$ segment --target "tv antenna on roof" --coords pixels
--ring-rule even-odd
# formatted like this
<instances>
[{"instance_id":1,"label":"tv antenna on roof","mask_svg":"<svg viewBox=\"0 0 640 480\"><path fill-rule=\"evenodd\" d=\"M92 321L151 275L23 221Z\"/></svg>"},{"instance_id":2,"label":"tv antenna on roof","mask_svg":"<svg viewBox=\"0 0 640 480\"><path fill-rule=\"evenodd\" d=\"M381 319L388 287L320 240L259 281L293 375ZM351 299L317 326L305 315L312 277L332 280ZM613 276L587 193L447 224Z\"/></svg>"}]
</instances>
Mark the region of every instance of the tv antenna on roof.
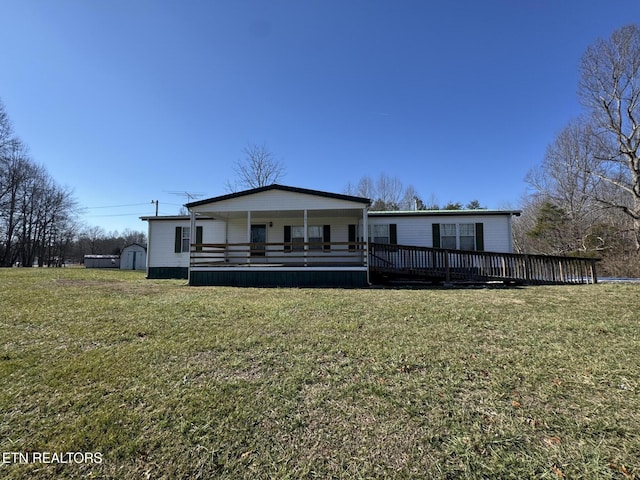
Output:
<instances>
[{"instance_id":1,"label":"tv antenna on roof","mask_svg":"<svg viewBox=\"0 0 640 480\"><path fill-rule=\"evenodd\" d=\"M193 193L185 191L170 191L166 193L168 193L174 195L181 196L185 197L187 201L186 203L190 203L191 201L201 197L205 194L201 193Z\"/></svg>"}]
</instances>

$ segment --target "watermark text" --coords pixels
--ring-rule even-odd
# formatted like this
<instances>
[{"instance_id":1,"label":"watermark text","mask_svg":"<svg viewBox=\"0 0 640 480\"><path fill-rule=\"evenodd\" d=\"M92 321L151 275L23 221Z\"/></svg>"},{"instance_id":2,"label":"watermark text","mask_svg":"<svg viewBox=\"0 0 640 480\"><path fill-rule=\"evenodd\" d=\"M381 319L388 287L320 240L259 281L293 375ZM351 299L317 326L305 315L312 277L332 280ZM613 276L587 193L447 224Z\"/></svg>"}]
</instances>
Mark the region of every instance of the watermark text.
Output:
<instances>
[{"instance_id":1,"label":"watermark text","mask_svg":"<svg viewBox=\"0 0 640 480\"><path fill-rule=\"evenodd\" d=\"M100 452L53 452L43 451L41 452L0 452L0 465L19 464L102 464L104 455Z\"/></svg>"}]
</instances>

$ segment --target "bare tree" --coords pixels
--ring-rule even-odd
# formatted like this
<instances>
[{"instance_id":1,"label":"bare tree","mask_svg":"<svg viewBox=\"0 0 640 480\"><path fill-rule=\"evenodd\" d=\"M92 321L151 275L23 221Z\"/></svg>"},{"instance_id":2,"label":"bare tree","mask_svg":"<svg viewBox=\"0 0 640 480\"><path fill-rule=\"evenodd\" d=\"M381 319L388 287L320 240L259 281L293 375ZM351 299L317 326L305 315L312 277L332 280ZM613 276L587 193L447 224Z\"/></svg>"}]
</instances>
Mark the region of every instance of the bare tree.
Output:
<instances>
[{"instance_id":1,"label":"bare tree","mask_svg":"<svg viewBox=\"0 0 640 480\"><path fill-rule=\"evenodd\" d=\"M20 219L20 205L25 184L34 176L34 167L26 155L25 149L21 143L17 141L7 144L0 154L0 232L2 236L2 244L0 248L0 266L9 266L16 262L17 257L15 245L16 241L16 234Z\"/></svg>"},{"instance_id":2,"label":"bare tree","mask_svg":"<svg viewBox=\"0 0 640 480\"><path fill-rule=\"evenodd\" d=\"M580 99L591 115L594 126L593 135L599 147L598 164L587 173L619 190L624 195L611 198L598 197L599 202L621 211L632 219L636 250L640 253L640 38L640 27L636 25L628 25L617 30L606 40L600 39L588 48L582 59L579 92ZM614 199L627 198L622 202Z\"/></svg>"},{"instance_id":3,"label":"bare tree","mask_svg":"<svg viewBox=\"0 0 640 480\"><path fill-rule=\"evenodd\" d=\"M636 263L632 219L620 209L610 206L629 204L630 198L612 183L593 173L602 169L602 140L595 135L592 120L583 117L572 121L559 133L547 149L544 159L540 166L531 170L525 178L534 191L523 202L522 215L514 223L514 243L519 252L565 255L569 254L596 255L604 259L599 268L611 275L636 275L632 266ZM628 262L620 262L625 257Z\"/></svg>"},{"instance_id":4,"label":"bare tree","mask_svg":"<svg viewBox=\"0 0 640 480\"><path fill-rule=\"evenodd\" d=\"M267 186L278 182L285 174L285 168L282 162L276 159L273 154L269 151L265 145L260 145L250 144L242 150L245 155L243 159L237 161L234 168L237 178L235 183L227 182L227 189L231 191L236 191L240 188L251 189Z\"/></svg>"},{"instance_id":5,"label":"bare tree","mask_svg":"<svg viewBox=\"0 0 640 480\"><path fill-rule=\"evenodd\" d=\"M355 186L350 182L346 186L345 193L349 195L362 197L365 198L373 199L376 195L374 182L370 176L366 175L361 178Z\"/></svg>"},{"instance_id":6,"label":"bare tree","mask_svg":"<svg viewBox=\"0 0 640 480\"><path fill-rule=\"evenodd\" d=\"M403 197L404 186L398 177L392 177L385 174L380 174L376 182L376 190L377 196L376 203L380 204L382 208L373 208L379 210L400 210L400 203Z\"/></svg>"},{"instance_id":7,"label":"bare tree","mask_svg":"<svg viewBox=\"0 0 640 480\"><path fill-rule=\"evenodd\" d=\"M556 240L563 244L553 246L550 251L540 253L556 253L587 252L593 249L593 230L611 215L603 207L604 198L609 203L616 201L615 192L599 178L590 173L598 169L598 142L594 142L593 127L584 117L571 122L559 133L554 141L548 148L542 164L528 173L526 180L533 189L533 194L538 200L536 214L543 222L534 228L540 238L552 231L543 229L541 224L550 225L548 218L561 211L563 235L554 234L554 238L545 243L551 246ZM607 248L603 243L599 248Z\"/></svg>"},{"instance_id":8,"label":"bare tree","mask_svg":"<svg viewBox=\"0 0 640 480\"><path fill-rule=\"evenodd\" d=\"M411 184L405 187L402 182L398 177L385 174L380 174L375 181L368 175L361 177L357 184L348 183L344 190L346 194L372 199L372 204L371 209L378 211L403 210L411 210L415 208L416 203L422 208L423 204L419 197L417 190Z\"/></svg>"},{"instance_id":9,"label":"bare tree","mask_svg":"<svg viewBox=\"0 0 640 480\"><path fill-rule=\"evenodd\" d=\"M76 207L71 191L56 184L43 166L37 164L29 157L26 146L14 133L4 106L0 102L0 266L10 266L19 261L23 266L32 266L37 257L39 265L59 265L64 261L65 245L69 245Z\"/></svg>"}]
</instances>

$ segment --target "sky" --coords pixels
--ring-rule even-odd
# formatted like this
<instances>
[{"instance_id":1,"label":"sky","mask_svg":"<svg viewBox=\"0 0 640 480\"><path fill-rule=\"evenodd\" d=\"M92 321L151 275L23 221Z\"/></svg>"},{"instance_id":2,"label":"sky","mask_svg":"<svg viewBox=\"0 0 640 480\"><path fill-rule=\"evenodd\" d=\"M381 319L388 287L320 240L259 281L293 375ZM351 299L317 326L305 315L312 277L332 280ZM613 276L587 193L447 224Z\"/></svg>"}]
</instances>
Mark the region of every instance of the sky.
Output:
<instances>
[{"instance_id":1,"label":"sky","mask_svg":"<svg viewBox=\"0 0 640 480\"><path fill-rule=\"evenodd\" d=\"M527 189L525 174L542 162L547 147L566 124L583 111L576 96L580 59L589 45L627 24L640 22L639 0L148 0L0 0L0 100L34 161L43 165L58 183L69 188L82 210L80 218L88 226L101 226L106 231L147 230L139 216L155 214L154 200L159 200L159 214L176 215L189 194L202 199L229 193L226 185L235 180L234 166L248 145L264 145L286 168L281 184L338 193L364 176L397 176L405 186L412 185L424 200L467 203L476 198L484 208L518 208Z\"/></svg>"}]
</instances>

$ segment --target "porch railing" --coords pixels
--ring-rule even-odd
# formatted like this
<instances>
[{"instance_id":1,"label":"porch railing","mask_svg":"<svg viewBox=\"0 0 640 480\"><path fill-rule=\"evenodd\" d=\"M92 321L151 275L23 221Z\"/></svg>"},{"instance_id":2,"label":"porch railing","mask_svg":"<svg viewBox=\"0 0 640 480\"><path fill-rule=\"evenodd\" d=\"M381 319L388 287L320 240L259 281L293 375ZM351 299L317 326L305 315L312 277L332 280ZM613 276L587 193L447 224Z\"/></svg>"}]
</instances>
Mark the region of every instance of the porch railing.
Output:
<instances>
[{"instance_id":1,"label":"porch railing","mask_svg":"<svg viewBox=\"0 0 640 480\"><path fill-rule=\"evenodd\" d=\"M438 280L447 282L456 281L500 281L533 284L574 284L597 283L596 259L590 258L517 254L474 251L452 250L424 247L394 245L371 243L369 247L369 265L372 273L402 276L415 279Z\"/></svg>"},{"instance_id":2,"label":"porch railing","mask_svg":"<svg viewBox=\"0 0 640 480\"><path fill-rule=\"evenodd\" d=\"M241 265L246 266L279 266L330 267L366 267L368 259L365 253L365 242L270 242L268 243L205 243L191 244L190 259L190 267L232 267Z\"/></svg>"}]
</instances>

